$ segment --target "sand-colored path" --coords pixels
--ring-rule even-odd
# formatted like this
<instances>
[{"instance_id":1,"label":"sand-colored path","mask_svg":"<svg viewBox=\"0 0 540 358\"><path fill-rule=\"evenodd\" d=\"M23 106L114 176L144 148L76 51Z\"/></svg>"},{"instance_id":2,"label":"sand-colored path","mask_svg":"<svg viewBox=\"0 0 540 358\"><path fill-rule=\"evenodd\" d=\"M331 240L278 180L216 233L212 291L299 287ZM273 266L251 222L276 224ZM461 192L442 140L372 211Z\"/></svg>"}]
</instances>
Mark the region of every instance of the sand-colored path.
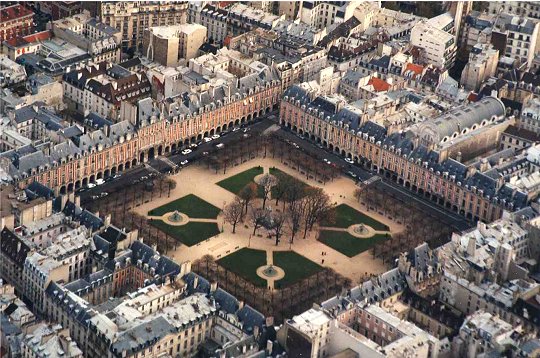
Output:
<instances>
[{"instance_id":1,"label":"sand-colored path","mask_svg":"<svg viewBox=\"0 0 540 358\"><path fill-rule=\"evenodd\" d=\"M293 250L298 253L321 265L331 268L349 278L355 283L365 274L376 274L384 272L388 269L379 259L374 259L368 251L364 252L354 257L350 258L318 241L316 237L316 230L308 234L306 238L302 238L302 233L298 234L293 243L289 243L289 234L282 237L280 242L276 247L274 238L267 238L267 233L261 228L256 235L252 235L252 227L246 223L237 225L236 234L232 234L232 226L225 223L221 215L215 220L211 219L223 228L223 232L210 239L190 247L181 244L175 252L168 252L167 255L180 262L189 260L193 261L200 258L206 254L212 254L217 260L243 247L249 247L266 251ZM344 203L371 216L375 219L385 224L390 228L390 232L395 233L403 230L402 226L375 212L367 212L354 198L355 183L349 178L341 177L324 185L312 180L307 180L305 176L293 169L280 163L279 159L265 158L257 158L228 169L226 173L220 172L218 174L202 165L188 166L170 178L177 182L176 188L172 190L170 198L163 197L142 205L134 210L139 214L145 216L150 209L157 207L188 194L194 194L219 208L223 207L234 199L236 195L214 184L224 179L258 165L264 167L264 172L268 173L269 168L275 167L313 186L323 188L335 204ZM191 221L202 220L189 218Z\"/></svg>"}]
</instances>

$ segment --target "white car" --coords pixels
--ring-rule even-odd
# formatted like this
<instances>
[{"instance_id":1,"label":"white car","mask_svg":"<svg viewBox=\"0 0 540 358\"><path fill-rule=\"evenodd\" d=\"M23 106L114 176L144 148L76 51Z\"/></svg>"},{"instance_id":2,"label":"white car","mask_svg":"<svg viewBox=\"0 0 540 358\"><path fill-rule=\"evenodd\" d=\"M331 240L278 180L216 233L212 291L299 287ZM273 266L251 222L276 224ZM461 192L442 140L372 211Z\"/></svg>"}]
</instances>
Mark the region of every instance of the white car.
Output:
<instances>
[{"instance_id":1,"label":"white car","mask_svg":"<svg viewBox=\"0 0 540 358\"><path fill-rule=\"evenodd\" d=\"M192 143L190 146L190 148L196 148L199 146L195 143Z\"/></svg>"},{"instance_id":2,"label":"white car","mask_svg":"<svg viewBox=\"0 0 540 358\"><path fill-rule=\"evenodd\" d=\"M235 132L240 130L240 128L238 127L234 127L232 130L232 132Z\"/></svg>"},{"instance_id":3,"label":"white car","mask_svg":"<svg viewBox=\"0 0 540 358\"><path fill-rule=\"evenodd\" d=\"M209 137L205 137L204 136L203 141L207 143L211 141L213 139Z\"/></svg>"},{"instance_id":4,"label":"white car","mask_svg":"<svg viewBox=\"0 0 540 358\"><path fill-rule=\"evenodd\" d=\"M331 161L325 158L322 160L327 164L331 164Z\"/></svg>"},{"instance_id":5,"label":"white car","mask_svg":"<svg viewBox=\"0 0 540 358\"><path fill-rule=\"evenodd\" d=\"M215 134L214 135L213 134L211 138L213 139L217 139L221 137L220 136L219 134Z\"/></svg>"},{"instance_id":6,"label":"white car","mask_svg":"<svg viewBox=\"0 0 540 358\"><path fill-rule=\"evenodd\" d=\"M190 149L185 149L180 152L184 155L185 155L189 154L193 151Z\"/></svg>"},{"instance_id":7,"label":"white car","mask_svg":"<svg viewBox=\"0 0 540 358\"><path fill-rule=\"evenodd\" d=\"M355 162L350 158L345 158L345 161L350 164L352 164Z\"/></svg>"},{"instance_id":8,"label":"white car","mask_svg":"<svg viewBox=\"0 0 540 358\"><path fill-rule=\"evenodd\" d=\"M188 164L188 160L184 160L179 163L183 166L184 166Z\"/></svg>"},{"instance_id":9,"label":"white car","mask_svg":"<svg viewBox=\"0 0 540 358\"><path fill-rule=\"evenodd\" d=\"M96 184L92 183L88 183L87 186L89 188L93 188L97 186Z\"/></svg>"}]
</instances>

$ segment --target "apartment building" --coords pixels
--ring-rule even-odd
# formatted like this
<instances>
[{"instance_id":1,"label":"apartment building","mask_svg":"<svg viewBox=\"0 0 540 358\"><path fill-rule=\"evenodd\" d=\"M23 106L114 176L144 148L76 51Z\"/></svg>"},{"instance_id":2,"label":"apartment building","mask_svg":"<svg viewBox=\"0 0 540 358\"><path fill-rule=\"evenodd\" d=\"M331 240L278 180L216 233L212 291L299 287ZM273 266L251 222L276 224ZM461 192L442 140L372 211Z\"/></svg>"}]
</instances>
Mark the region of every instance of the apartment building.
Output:
<instances>
[{"instance_id":1,"label":"apartment building","mask_svg":"<svg viewBox=\"0 0 540 358\"><path fill-rule=\"evenodd\" d=\"M540 51L540 42L539 38L540 24L540 19L526 18L507 13L502 13L496 19L493 37L497 32L505 43L505 50L504 55L512 59L518 60L520 64L524 64L528 67L530 67L536 54Z\"/></svg>"},{"instance_id":2,"label":"apartment building","mask_svg":"<svg viewBox=\"0 0 540 358\"><path fill-rule=\"evenodd\" d=\"M425 64L431 64L442 69L448 69L452 67L455 60L457 49L455 41L455 36L447 30L437 27L428 20L418 22L413 28L412 27L410 40L412 45L422 49L422 54L421 58Z\"/></svg>"},{"instance_id":3,"label":"apartment building","mask_svg":"<svg viewBox=\"0 0 540 358\"><path fill-rule=\"evenodd\" d=\"M138 51L142 50L143 44L144 30L149 27L178 25L186 23L187 19L188 2L181 1L177 2L169 1L152 2L142 1L134 1L132 2L98 2L94 5L97 8L92 8L92 4L90 4L92 16L99 16L102 22L120 31L122 35L122 51L132 48Z\"/></svg>"},{"instance_id":4,"label":"apartment building","mask_svg":"<svg viewBox=\"0 0 540 358\"><path fill-rule=\"evenodd\" d=\"M95 113L100 116L111 119L115 123L119 118L121 102L134 102L141 98L150 96L151 90L150 82L144 73L134 73L118 65L107 62L102 62L68 72L63 76L64 82L64 96L68 102L68 106L78 111L83 113L87 111Z\"/></svg>"},{"instance_id":5,"label":"apartment building","mask_svg":"<svg viewBox=\"0 0 540 358\"><path fill-rule=\"evenodd\" d=\"M0 13L2 20L0 23L0 45L1 47L3 42L15 38L28 35L32 33L34 28L33 21L34 12L29 8L21 4L16 4L9 6L3 7L0 9Z\"/></svg>"},{"instance_id":6,"label":"apartment building","mask_svg":"<svg viewBox=\"0 0 540 358\"><path fill-rule=\"evenodd\" d=\"M34 308L37 312L44 313L45 308L44 303L44 296L45 290L51 281L60 281L69 282L81 278L90 273L92 262L90 255L91 241L87 228L82 226L58 236L52 245L44 249L27 256L24 265L23 273L24 283L24 296L35 304Z\"/></svg>"},{"instance_id":7,"label":"apartment building","mask_svg":"<svg viewBox=\"0 0 540 358\"><path fill-rule=\"evenodd\" d=\"M533 98L525 103L522 110L521 114L516 124L520 127L528 130L535 133L540 134L540 100L537 98Z\"/></svg>"},{"instance_id":8,"label":"apartment building","mask_svg":"<svg viewBox=\"0 0 540 358\"><path fill-rule=\"evenodd\" d=\"M46 351L47 356L55 355L67 358L84 358L83 353L75 341L72 340L68 330L59 325L49 324L44 322L40 322L26 328L23 336L20 342L20 352L22 357L29 358L35 358L42 357Z\"/></svg>"},{"instance_id":9,"label":"apartment building","mask_svg":"<svg viewBox=\"0 0 540 358\"><path fill-rule=\"evenodd\" d=\"M460 84L464 86L465 89L478 92L482 84L489 78L495 75L497 68L499 57L499 51L493 48L493 46L489 44L476 44L471 50L469 56L469 60L465 66L461 75Z\"/></svg>"},{"instance_id":10,"label":"apartment building","mask_svg":"<svg viewBox=\"0 0 540 358\"><path fill-rule=\"evenodd\" d=\"M54 36L65 40L87 52L91 57L92 61L97 62L108 61L116 63L120 61L122 34L117 29L104 24L91 17L88 11L84 11L83 13L79 14L52 22L51 27Z\"/></svg>"},{"instance_id":11,"label":"apartment building","mask_svg":"<svg viewBox=\"0 0 540 358\"><path fill-rule=\"evenodd\" d=\"M298 17L300 21L316 28L320 29L344 22L351 18L354 14L356 8L360 5L361 1L302 1L299 11Z\"/></svg>"},{"instance_id":12,"label":"apartment building","mask_svg":"<svg viewBox=\"0 0 540 358\"><path fill-rule=\"evenodd\" d=\"M145 30L143 42L143 54L149 59L165 66L170 67L175 67L182 63L198 56L200 47L206 42L207 36L207 31L204 26L196 24L185 24L165 27L152 27Z\"/></svg>"}]
</instances>

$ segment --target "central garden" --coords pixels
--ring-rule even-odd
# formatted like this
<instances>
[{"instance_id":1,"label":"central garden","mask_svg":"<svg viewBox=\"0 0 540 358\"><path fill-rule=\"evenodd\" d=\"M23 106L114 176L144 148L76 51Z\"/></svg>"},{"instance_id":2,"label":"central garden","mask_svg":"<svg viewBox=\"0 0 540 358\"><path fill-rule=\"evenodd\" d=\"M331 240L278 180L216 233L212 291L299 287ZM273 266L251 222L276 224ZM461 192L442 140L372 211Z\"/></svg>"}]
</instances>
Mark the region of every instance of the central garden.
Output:
<instances>
[{"instance_id":1,"label":"central garden","mask_svg":"<svg viewBox=\"0 0 540 358\"><path fill-rule=\"evenodd\" d=\"M256 272L258 268L267 264L267 260L266 251L248 248L243 248L218 260L217 263L227 270L233 272L243 278L257 286L264 287L267 285L267 281L261 277ZM276 288L284 288L310 277L324 268L294 251L273 251L273 265L277 266L285 271L285 276L276 282Z\"/></svg>"},{"instance_id":2,"label":"central garden","mask_svg":"<svg viewBox=\"0 0 540 358\"><path fill-rule=\"evenodd\" d=\"M149 211L148 213L151 225L162 231L176 240L188 246L193 246L209 238L219 234L217 218L221 210L213 205L192 194L190 194L179 199L175 200ZM180 225L172 225L163 221L164 217L177 211L189 217L189 221Z\"/></svg>"}]
</instances>

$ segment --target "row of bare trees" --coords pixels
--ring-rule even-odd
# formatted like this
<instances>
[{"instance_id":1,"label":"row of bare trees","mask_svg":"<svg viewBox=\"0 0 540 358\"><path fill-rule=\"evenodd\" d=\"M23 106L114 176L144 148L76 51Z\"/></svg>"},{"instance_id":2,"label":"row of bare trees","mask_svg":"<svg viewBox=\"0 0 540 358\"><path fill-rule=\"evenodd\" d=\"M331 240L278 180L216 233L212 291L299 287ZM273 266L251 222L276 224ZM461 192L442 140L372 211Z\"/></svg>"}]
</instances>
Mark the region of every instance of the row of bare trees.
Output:
<instances>
[{"instance_id":1,"label":"row of bare trees","mask_svg":"<svg viewBox=\"0 0 540 358\"><path fill-rule=\"evenodd\" d=\"M150 245L156 245L159 252L165 253L172 249L176 249L178 245L177 241L173 238L152 225L145 217L133 212L132 209L157 198L165 197L170 197L171 190L175 189L176 183L168 177L163 176L159 176L152 180L149 186L149 182L136 184L111 193L105 197L90 201L86 205L90 211L102 213L111 215L111 223L116 226L122 229L124 228L129 231L138 230L139 236L144 238L145 242Z\"/></svg>"},{"instance_id":2,"label":"row of bare trees","mask_svg":"<svg viewBox=\"0 0 540 358\"><path fill-rule=\"evenodd\" d=\"M326 268L307 278L285 287L273 290L256 285L233 272L228 270L216 263L211 255L207 255L196 261L192 264L192 270L209 280L219 282L221 287L251 306L268 316L273 316L278 322L287 317L291 317L310 308L313 302L321 302L349 288L352 284L351 280L342 276L330 268Z\"/></svg>"},{"instance_id":3,"label":"row of bare trees","mask_svg":"<svg viewBox=\"0 0 540 358\"><path fill-rule=\"evenodd\" d=\"M335 206L323 189L309 186L293 177L282 173L277 173L276 175L266 174L261 177L258 184L250 183L240 191L238 196L224 208L223 213L225 221L232 225L232 232L236 233L236 226L242 222L253 226L253 236L261 226L264 226L274 239L277 246L282 236L286 230L290 234L289 243L293 243L297 234L302 232L304 240L308 232L312 231L315 225L324 221L333 221ZM267 205L271 195L275 202L274 207ZM262 201L261 206L256 205L254 200L259 197ZM280 210L279 206L280 200L283 205Z\"/></svg>"},{"instance_id":4,"label":"row of bare trees","mask_svg":"<svg viewBox=\"0 0 540 358\"><path fill-rule=\"evenodd\" d=\"M306 179L312 179L324 183L332 180L339 176L342 169L341 166L334 164L326 164L322 159L306 153L287 142L280 137L274 134L269 135L253 132L247 137L228 144L221 150L216 149L208 153L203 159L203 163L209 169L213 169L217 173L221 171L225 174L227 169L258 157L266 158L271 155L272 158L278 158L280 162L306 175Z\"/></svg>"},{"instance_id":5,"label":"row of bare trees","mask_svg":"<svg viewBox=\"0 0 540 358\"><path fill-rule=\"evenodd\" d=\"M412 249L425 241L429 243L431 247L437 247L447 242L452 232L452 227L427 211L424 207L413 201L404 201L391 193L379 189L375 186L371 185L365 185L355 190L354 196L361 204L365 205L367 211L374 210L384 215L405 226L405 230L393 235L391 240L386 240L378 243L372 249L373 256L378 257L389 262L398 257L400 253Z\"/></svg>"}]
</instances>

